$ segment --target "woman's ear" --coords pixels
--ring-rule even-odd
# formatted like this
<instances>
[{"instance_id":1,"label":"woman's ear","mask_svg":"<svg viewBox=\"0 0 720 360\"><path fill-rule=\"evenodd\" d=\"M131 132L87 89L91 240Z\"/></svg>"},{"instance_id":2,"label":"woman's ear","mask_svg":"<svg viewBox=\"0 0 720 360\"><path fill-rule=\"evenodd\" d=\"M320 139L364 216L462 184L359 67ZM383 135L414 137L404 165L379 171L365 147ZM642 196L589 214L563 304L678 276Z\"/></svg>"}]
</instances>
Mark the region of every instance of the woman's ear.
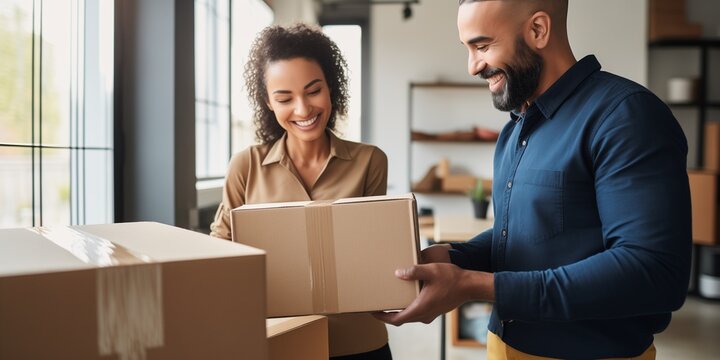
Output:
<instances>
[{"instance_id":1,"label":"woman's ear","mask_svg":"<svg viewBox=\"0 0 720 360\"><path fill-rule=\"evenodd\" d=\"M267 104L266 105L271 112L274 112L274 110L272 106L269 101L265 103Z\"/></svg>"},{"instance_id":2,"label":"woman's ear","mask_svg":"<svg viewBox=\"0 0 720 360\"><path fill-rule=\"evenodd\" d=\"M550 16L547 12L539 11L534 13L529 20L529 27L526 32L526 42L537 50L545 48L549 42L552 22Z\"/></svg>"}]
</instances>

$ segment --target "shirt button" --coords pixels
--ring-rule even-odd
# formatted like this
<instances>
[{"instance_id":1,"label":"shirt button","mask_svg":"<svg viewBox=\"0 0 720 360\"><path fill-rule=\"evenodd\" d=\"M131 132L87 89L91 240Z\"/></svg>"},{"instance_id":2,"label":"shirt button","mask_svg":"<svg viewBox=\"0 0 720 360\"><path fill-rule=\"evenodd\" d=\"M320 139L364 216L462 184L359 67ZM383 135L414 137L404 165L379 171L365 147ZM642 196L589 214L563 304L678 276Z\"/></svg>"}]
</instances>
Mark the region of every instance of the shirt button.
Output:
<instances>
[{"instance_id":1,"label":"shirt button","mask_svg":"<svg viewBox=\"0 0 720 360\"><path fill-rule=\"evenodd\" d=\"M524 140L523 139L522 144L523 147L527 145L527 140Z\"/></svg>"},{"instance_id":2,"label":"shirt button","mask_svg":"<svg viewBox=\"0 0 720 360\"><path fill-rule=\"evenodd\" d=\"M507 231L503 229L502 232L502 236L505 237L507 236Z\"/></svg>"},{"instance_id":3,"label":"shirt button","mask_svg":"<svg viewBox=\"0 0 720 360\"><path fill-rule=\"evenodd\" d=\"M509 181L507 184L508 189L509 188L512 188L512 181Z\"/></svg>"}]
</instances>

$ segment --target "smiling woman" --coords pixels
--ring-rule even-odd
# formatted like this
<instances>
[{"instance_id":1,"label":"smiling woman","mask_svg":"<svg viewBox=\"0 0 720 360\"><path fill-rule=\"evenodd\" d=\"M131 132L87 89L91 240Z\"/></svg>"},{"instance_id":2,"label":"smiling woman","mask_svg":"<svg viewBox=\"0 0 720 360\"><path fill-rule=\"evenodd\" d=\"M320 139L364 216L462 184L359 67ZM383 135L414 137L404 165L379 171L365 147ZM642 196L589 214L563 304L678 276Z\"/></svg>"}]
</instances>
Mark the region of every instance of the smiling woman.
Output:
<instances>
[{"instance_id":1,"label":"smiling woman","mask_svg":"<svg viewBox=\"0 0 720 360\"><path fill-rule=\"evenodd\" d=\"M301 24L290 27L274 26L262 30L252 46L245 70L245 85L253 109L257 137L261 144L250 147L234 155L230 163L223 190L223 198L211 227L211 235L230 240L230 210L244 204L309 200L326 200L350 197L384 195L387 187L387 156L375 146L340 139L335 133L336 121L347 113L347 90L346 63L336 44L317 28ZM361 359L391 359L385 326L367 313L329 316L330 356L340 356L362 354ZM231 231L244 231L236 228Z\"/></svg>"},{"instance_id":2,"label":"smiling woman","mask_svg":"<svg viewBox=\"0 0 720 360\"><path fill-rule=\"evenodd\" d=\"M346 115L348 99L347 90L346 63L336 44L317 28L301 24L290 27L274 26L262 31L251 47L245 72L246 87L253 110L257 137L261 144L249 147L233 156L225 180L223 198L211 227L211 235L226 239L231 239L230 210L245 204L294 201L324 200L385 194L387 182L387 156L375 146L340 139L335 133L336 121ZM363 359L391 359L385 325L368 314L329 315L329 338L330 356L338 357L361 354ZM235 227L232 232L244 231Z\"/></svg>"},{"instance_id":3,"label":"smiling woman","mask_svg":"<svg viewBox=\"0 0 720 360\"><path fill-rule=\"evenodd\" d=\"M265 79L268 95L267 107L275 114L276 122L292 136L288 136L288 143L294 143L300 141L309 143L318 142L322 143L324 132L329 120L332 108L329 89L322 70L316 62L302 58L272 62L267 68Z\"/></svg>"}]
</instances>

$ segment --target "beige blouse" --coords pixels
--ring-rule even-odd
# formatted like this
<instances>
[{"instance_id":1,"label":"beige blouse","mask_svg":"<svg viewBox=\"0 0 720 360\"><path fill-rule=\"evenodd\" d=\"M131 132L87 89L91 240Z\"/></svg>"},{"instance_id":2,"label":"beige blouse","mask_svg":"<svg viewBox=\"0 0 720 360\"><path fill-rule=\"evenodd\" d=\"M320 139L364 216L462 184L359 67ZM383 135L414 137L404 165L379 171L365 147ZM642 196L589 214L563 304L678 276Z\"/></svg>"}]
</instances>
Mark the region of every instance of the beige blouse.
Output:
<instances>
[{"instance_id":1,"label":"beige blouse","mask_svg":"<svg viewBox=\"0 0 720 360\"><path fill-rule=\"evenodd\" d=\"M230 210L244 204L293 201L325 200L349 197L385 195L387 185L387 156L378 148L371 145L356 143L337 138L332 132L328 132L330 139L330 154L327 164L311 189L306 189L286 150L286 134L272 145L260 145L252 146L233 156L230 162L223 193L223 200L219 207L211 228L211 236L231 240L230 219ZM331 356L337 356L360 353L378 349L387 343L387 331L384 324L368 314L345 314L329 316L329 339Z\"/></svg>"}]
</instances>

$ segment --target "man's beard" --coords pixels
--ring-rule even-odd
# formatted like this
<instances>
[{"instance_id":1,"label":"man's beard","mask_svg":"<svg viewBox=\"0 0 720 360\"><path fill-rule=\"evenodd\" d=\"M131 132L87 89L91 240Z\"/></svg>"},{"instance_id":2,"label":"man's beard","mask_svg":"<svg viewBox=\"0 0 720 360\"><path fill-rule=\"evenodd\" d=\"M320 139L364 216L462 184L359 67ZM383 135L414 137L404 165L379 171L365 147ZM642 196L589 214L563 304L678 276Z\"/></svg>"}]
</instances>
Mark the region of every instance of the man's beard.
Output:
<instances>
[{"instance_id":1,"label":"man's beard","mask_svg":"<svg viewBox=\"0 0 720 360\"><path fill-rule=\"evenodd\" d=\"M482 78L486 79L499 73L504 73L505 83L502 89L495 93L492 93L493 104L499 110L504 111L519 110L524 103L531 97L538 87L540 76L543 66L542 58L538 54L531 50L522 37L518 37L516 44L515 62L506 66L506 69L494 68L486 68L479 74Z\"/></svg>"}]
</instances>

